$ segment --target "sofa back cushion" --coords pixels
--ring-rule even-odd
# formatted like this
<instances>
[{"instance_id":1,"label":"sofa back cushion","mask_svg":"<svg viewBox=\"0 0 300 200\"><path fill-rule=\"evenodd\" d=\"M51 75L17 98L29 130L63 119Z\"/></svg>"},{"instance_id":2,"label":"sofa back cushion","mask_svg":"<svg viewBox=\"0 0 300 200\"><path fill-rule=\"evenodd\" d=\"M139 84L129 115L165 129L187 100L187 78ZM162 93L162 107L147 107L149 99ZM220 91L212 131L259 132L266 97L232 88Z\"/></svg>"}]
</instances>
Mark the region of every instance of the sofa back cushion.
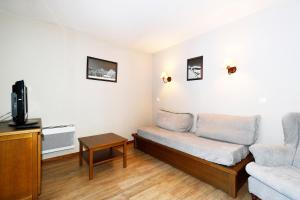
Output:
<instances>
[{"instance_id":1,"label":"sofa back cushion","mask_svg":"<svg viewBox=\"0 0 300 200\"><path fill-rule=\"evenodd\" d=\"M156 117L156 124L158 127L166 129L171 131L182 132L187 132L192 128L193 124L193 115L189 113L176 113L168 111L163 110L159 110Z\"/></svg>"},{"instance_id":2,"label":"sofa back cushion","mask_svg":"<svg viewBox=\"0 0 300 200\"><path fill-rule=\"evenodd\" d=\"M257 134L260 118L259 116L251 116L247 117L226 115L214 114L198 114L196 131L195 134L202 137L233 143L237 144L248 145L254 144L257 138Z\"/></svg>"}]
</instances>

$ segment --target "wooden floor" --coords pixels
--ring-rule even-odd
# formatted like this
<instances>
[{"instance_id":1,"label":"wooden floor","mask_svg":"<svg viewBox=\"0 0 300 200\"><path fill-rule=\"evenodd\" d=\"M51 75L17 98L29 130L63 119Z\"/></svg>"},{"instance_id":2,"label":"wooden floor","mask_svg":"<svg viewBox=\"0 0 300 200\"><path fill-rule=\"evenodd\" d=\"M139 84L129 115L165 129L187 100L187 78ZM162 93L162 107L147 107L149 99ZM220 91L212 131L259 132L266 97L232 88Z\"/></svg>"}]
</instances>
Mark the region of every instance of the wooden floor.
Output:
<instances>
[{"instance_id":1,"label":"wooden floor","mask_svg":"<svg viewBox=\"0 0 300 200\"><path fill-rule=\"evenodd\" d=\"M78 199L82 200L105 199L120 199L145 200L152 199L159 200L194 199L221 200L233 199L225 193L177 169L133 148L133 145L128 145L128 166L125 170L122 166L122 159L116 160L112 162L101 165L95 167L93 180L89 181L88 176L88 168L85 162L81 168L79 166L77 157L69 158L65 160L48 162L42 165L42 193L39 199L42 200L54 199L73 200ZM239 192L236 199L241 200L251 200L250 196L247 190L246 183Z\"/></svg>"}]
</instances>

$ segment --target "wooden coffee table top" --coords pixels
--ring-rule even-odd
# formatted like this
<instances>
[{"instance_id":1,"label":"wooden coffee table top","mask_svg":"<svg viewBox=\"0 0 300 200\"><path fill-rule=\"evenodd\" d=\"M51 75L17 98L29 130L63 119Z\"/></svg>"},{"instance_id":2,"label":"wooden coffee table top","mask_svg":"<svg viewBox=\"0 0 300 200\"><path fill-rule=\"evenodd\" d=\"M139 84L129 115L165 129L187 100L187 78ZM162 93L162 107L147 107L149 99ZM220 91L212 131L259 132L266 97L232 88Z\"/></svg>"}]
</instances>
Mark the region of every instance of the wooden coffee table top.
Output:
<instances>
[{"instance_id":1,"label":"wooden coffee table top","mask_svg":"<svg viewBox=\"0 0 300 200\"><path fill-rule=\"evenodd\" d=\"M83 144L85 147L89 149L100 148L112 147L118 145L122 145L123 143L128 141L127 139L116 134L112 133L105 133L107 134L103 134L97 135L84 137L78 138L79 142Z\"/></svg>"}]
</instances>

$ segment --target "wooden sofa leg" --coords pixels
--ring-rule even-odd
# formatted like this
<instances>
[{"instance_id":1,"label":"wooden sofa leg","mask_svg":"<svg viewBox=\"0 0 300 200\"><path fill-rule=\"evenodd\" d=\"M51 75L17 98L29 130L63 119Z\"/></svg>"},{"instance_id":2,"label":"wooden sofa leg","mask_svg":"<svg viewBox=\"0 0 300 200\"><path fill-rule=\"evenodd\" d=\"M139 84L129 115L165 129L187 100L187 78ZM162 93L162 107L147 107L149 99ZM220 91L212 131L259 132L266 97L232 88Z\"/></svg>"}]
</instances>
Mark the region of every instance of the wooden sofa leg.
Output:
<instances>
[{"instance_id":1,"label":"wooden sofa leg","mask_svg":"<svg viewBox=\"0 0 300 200\"><path fill-rule=\"evenodd\" d=\"M137 144L136 137L137 133L133 133L132 136L134 139L134 148L137 148Z\"/></svg>"},{"instance_id":2,"label":"wooden sofa leg","mask_svg":"<svg viewBox=\"0 0 300 200\"><path fill-rule=\"evenodd\" d=\"M251 194L252 200L262 200L260 198L253 194Z\"/></svg>"}]
</instances>

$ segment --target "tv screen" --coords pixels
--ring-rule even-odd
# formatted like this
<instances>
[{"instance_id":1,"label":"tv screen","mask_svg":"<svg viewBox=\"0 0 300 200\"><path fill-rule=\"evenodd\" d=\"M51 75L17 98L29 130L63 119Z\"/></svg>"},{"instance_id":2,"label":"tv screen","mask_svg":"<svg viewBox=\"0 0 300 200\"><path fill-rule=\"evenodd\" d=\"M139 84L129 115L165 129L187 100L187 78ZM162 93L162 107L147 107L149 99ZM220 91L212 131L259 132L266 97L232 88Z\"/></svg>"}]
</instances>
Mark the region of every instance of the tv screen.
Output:
<instances>
[{"instance_id":1,"label":"tv screen","mask_svg":"<svg viewBox=\"0 0 300 200\"><path fill-rule=\"evenodd\" d=\"M28 116L28 109L27 92L27 88L23 80L19 81L18 81L12 86L11 101L11 110L13 121L14 121L16 125L22 125L26 123Z\"/></svg>"}]
</instances>

